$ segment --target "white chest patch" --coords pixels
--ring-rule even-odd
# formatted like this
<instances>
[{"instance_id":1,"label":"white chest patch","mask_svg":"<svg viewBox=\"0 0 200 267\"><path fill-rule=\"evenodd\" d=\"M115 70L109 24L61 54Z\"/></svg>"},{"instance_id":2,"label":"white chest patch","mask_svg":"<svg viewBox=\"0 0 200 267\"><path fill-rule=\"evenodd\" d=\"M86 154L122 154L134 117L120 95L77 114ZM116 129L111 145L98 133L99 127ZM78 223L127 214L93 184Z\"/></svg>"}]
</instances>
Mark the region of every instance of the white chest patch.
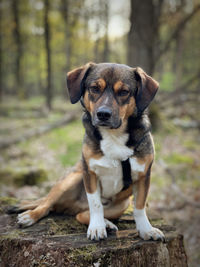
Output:
<instances>
[{"instance_id":1,"label":"white chest patch","mask_svg":"<svg viewBox=\"0 0 200 267\"><path fill-rule=\"evenodd\" d=\"M100 131L102 138L100 145L101 149L105 155L99 159L91 158L89 162L89 166L91 170L95 172L98 177L101 184L101 190L102 188L101 197L107 199L111 198L118 193L123 189L123 179L122 166L121 161L125 161L129 158L130 163L131 167L131 175L133 180L137 180L138 172L143 172L145 169L145 164L139 164L135 158L130 156L133 156L134 150L126 146L126 143L128 139L128 134L122 132L122 130L114 130L114 131L102 128Z\"/></svg>"},{"instance_id":2,"label":"white chest patch","mask_svg":"<svg viewBox=\"0 0 200 267\"><path fill-rule=\"evenodd\" d=\"M145 168L145 163L143 164L139 164L136 159L136 158L133 157L129 159L130 164L131 168L131 172L132 180L135 181L138 179L138 172L144 172Z\"/></svg>"},{"instance_id":3,"label":"white chest patch","mask_svg":"<svg viewBox=\"0 0 200 267\"><path fill-rule=\"evenodd\" d=\"M123 186L122 175L122 171L121 162L118 160L110 159L105 156L101 157L103 158L97 160L95 159L90 159L89 164L90 169L94 171L99 178L101 185L102 190L102 194L101 194L103 198L108 199L112 197L122 190Z\"/></svg>"},{"instance_id":4,"label":"white chest patch","mask_svg":"<svg viewBox=\"0 0 200 267\"><path fill-rule=\"evenodd\" d=\"M116 132L115 134L110 131L106 129L100 129L100 132L103 138L100 143L101 149L106 157L110 159L113 159L123 161L127 159L131 156L133 155L133 149L128 148L126 145L126 143L128 139L128 134L123 134Z\"/></svg>"},{"instance_id":5,"label":"white chest patch","mask_svg":"<svg viewBox=\"0 0 200 267\"><path fill-rule=\"evenodd\" d=\"M131 170L137 172L144 172L145 168L145 163L143 164L139 164L136 159L136 158L133 157L129 159L131 167Z\"/></svg>"}]
</instances>

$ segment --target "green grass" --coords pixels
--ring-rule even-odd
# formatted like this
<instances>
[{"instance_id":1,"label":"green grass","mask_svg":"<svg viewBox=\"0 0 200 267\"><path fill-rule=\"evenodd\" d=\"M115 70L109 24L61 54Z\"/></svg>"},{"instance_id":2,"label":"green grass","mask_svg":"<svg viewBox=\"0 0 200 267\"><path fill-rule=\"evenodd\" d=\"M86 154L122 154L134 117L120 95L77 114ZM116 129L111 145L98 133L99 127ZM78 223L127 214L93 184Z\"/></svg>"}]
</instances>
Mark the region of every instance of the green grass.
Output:
<instances>
[{"instance_id":1,"label":"green grass","mask_svg":"<svg viewBox=\"0 0 200 267\"><path fill-rule=\"evenodd\" d=\"M165 72L163 76L162 77L161 83L160 84L160 88L163 90L168 92L173 91L174 87L174 83L175 77L173 73L171 72Z\"/></svg>"},{"instance_id":2,"label":"green grass","mask_svg":"<svg viewBox=\"0 0 200 267\"><path fill-rule=\"evenodd\" d=\"M173 153L172 154L166 157L165 158L166 162L170 164L183 164L181 163L185 164L192 165L194 161L192 157L188 155L185 154Z\"/></svg>"},{"instance_id":3,"label":"green grass","mask_svg":"<svg viewBox=\"0 0 200 267\"><path fill-rule=\"evenodd\" d=\"M77 162L81 155L81 149L84 132L84 130L82 124L80 120L78 120L65 127L57 129L56 129L51 132L46 136L47 146L51 149L58 153L57 155L59 160L64 167L71 166L75 164Z\"/></svg>"}]
</instances>

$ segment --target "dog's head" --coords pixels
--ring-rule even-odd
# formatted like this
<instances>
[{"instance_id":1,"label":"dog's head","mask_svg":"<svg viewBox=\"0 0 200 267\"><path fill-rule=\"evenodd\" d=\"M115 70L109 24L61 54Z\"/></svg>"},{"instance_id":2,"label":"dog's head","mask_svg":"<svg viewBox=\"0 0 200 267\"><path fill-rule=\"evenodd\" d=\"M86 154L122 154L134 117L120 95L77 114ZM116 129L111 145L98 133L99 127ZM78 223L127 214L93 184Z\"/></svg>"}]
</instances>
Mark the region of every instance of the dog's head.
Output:
<instances>
[{"instance_id":1,"label":"dog's head","mask_svg":"<svg viewBox=\"0 0 200 267\"><path fill-rule=\"evenodd\" d=\"M91 114L92 122L93 126L102 126L110 128L119 128L123 121L125 120L134 113L140 114L147 108L157 92L159 83L149 76L140 68L132 68L128 66L120 64L103 63L99 64L89 63L72 71L67 74L67 84L71 101L73 104L77 102L82 98L83 103L88 112Z\"/></svg>"}]
</instances>

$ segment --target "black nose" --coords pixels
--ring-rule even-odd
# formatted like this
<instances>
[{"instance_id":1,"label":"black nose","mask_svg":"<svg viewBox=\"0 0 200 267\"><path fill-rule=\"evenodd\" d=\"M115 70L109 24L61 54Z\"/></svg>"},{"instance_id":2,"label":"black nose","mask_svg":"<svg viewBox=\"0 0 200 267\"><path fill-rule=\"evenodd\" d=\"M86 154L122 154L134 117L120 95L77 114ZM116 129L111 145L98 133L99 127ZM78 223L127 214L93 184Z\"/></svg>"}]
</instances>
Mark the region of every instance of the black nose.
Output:
<instances>
[{"instance_id":1,"label":"black nose","mask_svg":"<svg viewBox=\"0 0 200 267\"><path fill-rule=\"evenodd\" d=\"M99 108L98 108L97 112L97 116L99 120L104 121L105 121L109 120L112 114L112 111L107 107L101 107Z\"/></svg>"}]
</instances>

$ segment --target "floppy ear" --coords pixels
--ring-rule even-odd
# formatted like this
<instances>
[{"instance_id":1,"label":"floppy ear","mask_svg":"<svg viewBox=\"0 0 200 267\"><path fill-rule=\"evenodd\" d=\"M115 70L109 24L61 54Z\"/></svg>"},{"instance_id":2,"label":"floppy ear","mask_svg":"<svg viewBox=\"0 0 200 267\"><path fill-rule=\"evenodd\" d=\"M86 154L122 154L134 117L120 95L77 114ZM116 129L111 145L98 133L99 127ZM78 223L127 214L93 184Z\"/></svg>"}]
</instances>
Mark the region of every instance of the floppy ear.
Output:
<instances>
[{"instance_id":1,"label":"floppy ear","mask_svg":"<svg viewBox=\"0 0 200 267\"><path fill-rule=\"evenodd\" d=\"M73 104L77 103L80 99L83 93L83 82L86 78L89 71L89 70L94 63L87 63L87 64L81 67L75 69L67 73L67 87L68 89L71 102Z\"/></svg>"},{"instance_id":2,"label":"floppy ear","mask_svg":"<svg viewBox=\"0 0 200 267\"><path fill-rule=\"evenodd\" d=\"M134 71L137 84L137 88L138 88L136 96L136 105L138 109L138 110L141 114L149 105L153 99L159 87L159 83L145 73L141 68L137 67Z\"/></svg>"}]
</instances>

